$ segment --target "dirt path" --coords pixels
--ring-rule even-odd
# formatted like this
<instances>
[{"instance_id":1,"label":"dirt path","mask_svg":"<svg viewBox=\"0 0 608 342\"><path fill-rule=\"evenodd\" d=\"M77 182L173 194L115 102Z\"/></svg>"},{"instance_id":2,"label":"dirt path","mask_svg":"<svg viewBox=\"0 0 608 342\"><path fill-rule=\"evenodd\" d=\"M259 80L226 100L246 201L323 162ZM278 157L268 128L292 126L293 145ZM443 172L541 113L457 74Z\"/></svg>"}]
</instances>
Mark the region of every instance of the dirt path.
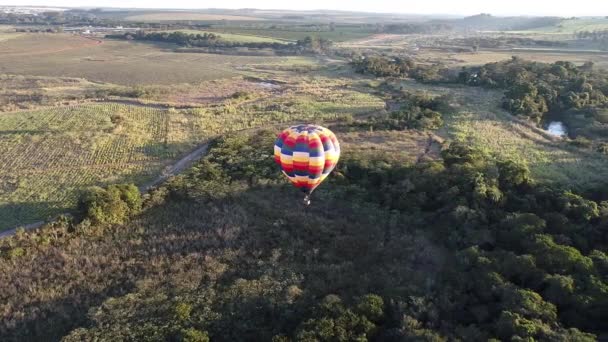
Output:
<instances>
[{"instance_id":1,"label":"dirt path","mask_svg":"<svg viewBox=\"0 0 608 342\"><path fill-rule=\"evenodd\" d=\"M46 221L41 221L33 223L26 225L25 225L12 229L6 231L0 232L0 239L10 236L14 235L16 232L18 228L22 228L26 230L32 230L40 227L46 223Z\"/></svg>"},{"instance_id":2,"label":"dirt path","mask_svg":"<svg viewBox=\"0 0 608 342\"><path fill-rule=\"evenodd\" d=\"M152 181L139 187L140 191L144 193L148 191L152 188L160 184L169 178L180 173L186 169L194 163L206 155L209 146L209 142L206 142L190 153L175 163L166 168L162 173L162 174Z\"/></svg>"}]
</instances>

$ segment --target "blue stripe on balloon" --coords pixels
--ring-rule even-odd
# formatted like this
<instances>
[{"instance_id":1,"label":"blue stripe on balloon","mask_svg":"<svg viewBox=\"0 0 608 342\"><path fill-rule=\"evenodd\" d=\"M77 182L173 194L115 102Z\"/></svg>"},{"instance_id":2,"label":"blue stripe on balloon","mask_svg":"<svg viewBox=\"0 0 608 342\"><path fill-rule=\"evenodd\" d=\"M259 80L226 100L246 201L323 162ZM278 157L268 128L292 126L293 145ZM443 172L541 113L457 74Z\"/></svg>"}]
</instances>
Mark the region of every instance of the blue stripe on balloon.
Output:
<instances>
[{"instance_id":1,"label":"blue stripe on balloon","mask_svg":"<svg viewBox=\"0 0 608 342\"><path fill-rule=\"evenodd\" d=\"M293 150L288 145L284 145L281 149L281 154L287 155L289 156L293 156Z\"/></svg>"}]
</instances>

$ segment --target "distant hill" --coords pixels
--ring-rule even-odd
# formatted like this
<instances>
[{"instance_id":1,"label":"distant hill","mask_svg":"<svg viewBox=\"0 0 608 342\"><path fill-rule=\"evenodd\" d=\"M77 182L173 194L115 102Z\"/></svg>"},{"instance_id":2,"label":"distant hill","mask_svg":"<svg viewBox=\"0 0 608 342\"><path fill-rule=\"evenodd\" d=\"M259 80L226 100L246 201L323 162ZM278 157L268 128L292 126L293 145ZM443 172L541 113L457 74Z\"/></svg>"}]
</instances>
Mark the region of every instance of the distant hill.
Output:
<instances>
[{"instance_id":1,"label":"distant hill","mask_svg":"<svg viewBox=\"0 0 608 342\"><path fill-rule=\"evenodd\" d=\"M496 31L519 30L528 30L536 28L556 25L560 23L563 18L557 17L526 17L522 16L512 17L499 17L484 13L467 17L462 19L434 21L448 24L457 29L470 30Z\"/></svg>"}]
</instances>

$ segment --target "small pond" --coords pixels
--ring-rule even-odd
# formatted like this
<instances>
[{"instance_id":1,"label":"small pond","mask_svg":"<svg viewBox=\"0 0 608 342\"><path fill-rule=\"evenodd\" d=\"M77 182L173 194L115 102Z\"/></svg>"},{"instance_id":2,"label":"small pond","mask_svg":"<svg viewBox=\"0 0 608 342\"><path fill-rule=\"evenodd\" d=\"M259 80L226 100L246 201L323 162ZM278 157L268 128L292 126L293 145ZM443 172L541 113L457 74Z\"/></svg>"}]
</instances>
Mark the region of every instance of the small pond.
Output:
<instances>
[{"instance_id":1,"label":"small pond","mask_svg":"<svg viewBox=\"0 0 608 342\"><path fill-rule=\"evenodd\" d=\"M543 129L550 134L554 136L563 137L567 136L567 129L564 123L560 121L548 121L542 125Z\"/></svg>"}]
</instances>

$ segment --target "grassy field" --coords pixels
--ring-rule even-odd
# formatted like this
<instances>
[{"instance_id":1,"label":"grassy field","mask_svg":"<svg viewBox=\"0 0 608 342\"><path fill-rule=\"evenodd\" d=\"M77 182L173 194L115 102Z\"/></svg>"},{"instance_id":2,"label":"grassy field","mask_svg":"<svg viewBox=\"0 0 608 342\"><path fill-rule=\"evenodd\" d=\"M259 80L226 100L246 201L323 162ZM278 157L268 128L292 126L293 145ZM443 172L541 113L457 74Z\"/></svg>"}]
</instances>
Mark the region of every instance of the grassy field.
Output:
<instances>
[{"instance_id":1,"label":"grassy field","mask_svg":"<svg viewBox=\"0 0 608 342\"><path fill-rule=\"evenodd\" d=\"M221 33L221 40L231 42L259 43L284 43L287 41L284 39L280 39L269 37L258 36L249 34L236 34L225 32ZM198 34L211 33L211 31L197 30L173 30L168 32L173 32L177 31L186 33L191 34Z\"/></svg>"},{"instance_id":2,"label":"grassy field","mask_svg":"<svg viewBox=\"0 0 608 342\"><path fill-rule=\"evenodd\" d=\"M316 36L331 40L335 42L339 42L363 38L371 35L372 34L368 31L352 28L343 28L337 27L335 31L307 31L303 30L259 29L253 29L234 27L225 28L215 27L211 30L213 31L222 34L226 33L244 35L249 35L294 41L303 39L309 36Z\"/></svg>"},{"instance_id":3,"label":"grassy field","mask_svg":"<svg viewBox=\"0 0 608 342\"><path fill-rule=\"evenodd\" d=\"M558 61L569 61L581 65L588 61L593 61L597 67L608 68L608 53L586 53L582 52L578 53L550 52L552 51L543 52L505 51L486 51L459 53L449 52L444 52L433 50L422 50L417 54L420 58L438 62L442 62L449 65L462 66L467 66L478 65L510 59L513 55L528 60L550 63Z\"/></svg>"},{"instance_id":4,"label":"grassy field","mask_svg":"<svg viewBox=\"0 0 608 342\"><path fill-rule=\"evenodd\" d=\"M388 160L396 160L406 163L415 163L422 161L434 160L440 158L440 145L434 138L434 134L411 130L404 131L392 131L344 132L336 131L340 138L341 148L347 153L354 153L367 156L371 159L378 158L384 158Z\"/></svg>"},{"instance_id":5,"label":"grassy field","mask_svg":"<svg viewBox=\"0 0 608 342\"><path fill-rule=\"evenodd\" d=\"M608 18L602 17L595 18L587 18L565 19L556 25L536 28L527 32L559 33L572 34L581 31L585 31L608 30Z\"/></svg>"},{"instance_id":6,"label":"grassy field","mask_svg":"<svg viewBox=\"0 0 608 342\"><path fill-rule=\"evenodd\" d=\"M523 161L529 165L534 179L543 184L551 184L577 190L588 190L605 183L605 175L608 171L608 159L602 154L572 146L565 140L553 137L529 123L521 121L499 107L502 96L500 92L470 87L446 87L422 85L412 82L403 82L404 89L414 89L439 94L450 94L458 105L455 113L444 117L446 125L438 134L450 139L467 142L499 157Z\"/></svg>"},{"instance_id":7,"label":"grassy field","mask_svg":"<svg viewBox=\"0 0 608 342\"><path fill-rule=\"evenodd\" d=\"M45 108L31 111L8 112L0 115L0 186L0 230L37 221L73 209L81 190L92 185L131 182L141 185L159 176L163 169L209 138L221 133L255 127L269 127L280 123L338 121L382 110L385 104L380 98L343 87L349 81L312 78L293 78L292 83L276 89L255 88L255 83L246 89L250 95L247 99L232 99L219 96L209 103L196 108L176 110L150 105L130 105L123 103L107 102ZM225 84L226 91L220 95L227 95L231 88Z\"/></svg>"},{"instance_id":8,"label":"grassy field","mask_svg":"<svg viewBox=\"0 0 608 342\"><path fill-rule=\"evenodd\" d=\"M0 48L3 52L0 56L0 73L45 76L68 77L80 77L95 81L127 85L191 83L231 77L244 74L239 70L251 64L262 64L275 65L301 61L302 57L267 57L224 55L196 53L176 53L172 51L173 45L142 43L109 40L101 42L65 34L26 34L16 39L0 42Z\"/></svg>"},{"instance_id":9,"label":"grassy field","mask_svg":"<svg viewBox=\"0 0 608 342\"><path fill-rule=\"evenodd\" d=\"M0 74L0 112L13 111L21 109L32 109L44 105L54 105L58 103L63 103L81 100L92 96L96 90L109 88L113 86L90 82L82 78L51 77L12 75Z\"/></svg>"},{"instance_id":10,"label":"grassy field","mask_svg":"<svg viewBox=\"0 0 608 342\"><path fill-rule=\"evenodd\" d=\"M172 12L150 13L128 16L124 19L128 21L150 22L169 21L219 21L223 20L232 21L256 21L265 20L265 19L256 17L235 15L228 15L210 14L193 12L177 11Z\"/></svg>"}]
</instances>

